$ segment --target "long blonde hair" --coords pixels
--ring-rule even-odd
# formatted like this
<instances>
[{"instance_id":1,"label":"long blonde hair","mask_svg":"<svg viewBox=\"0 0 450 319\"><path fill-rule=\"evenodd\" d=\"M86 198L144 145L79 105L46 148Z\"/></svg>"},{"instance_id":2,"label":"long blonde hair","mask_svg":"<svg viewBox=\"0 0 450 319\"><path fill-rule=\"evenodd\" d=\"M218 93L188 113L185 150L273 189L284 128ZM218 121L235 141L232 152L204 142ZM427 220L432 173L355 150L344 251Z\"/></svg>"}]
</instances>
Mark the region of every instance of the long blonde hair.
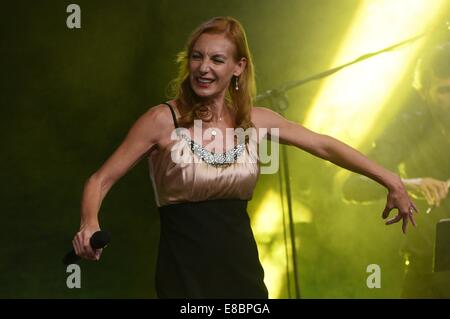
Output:
<instances>
[{"instance_id":1,"label":"long blonde hair","mask_svg":"<svg viewBox=\"0 0 450 319\"><path fill-rule=\"evenodd\" d=\"M178 76L171 82L170 86L172 97L176 99L177 105L181 115L179 121L179 125L183 127L188 127L192 125L195 119L200 119L206 121L210 118L211 112L208 105L202 104L192 89L189 77L189 59L194 45L197 40L203 33L218 34L224 34L236 47L234 59L237 61L244 57L247 61L246 67L238 79L239 90L234 89L235 81L231 81L225 96L225 105L236 113L236 127L240 127L244 129L254 126L251 121L251 113L252 101L256 93L256 87L253 63L246 36L244 29L239 21L231 17L215 17L203 23L194 30L189 37L184 50L177 54L177 62L179 66Z\"/></svg>"}]
</instances>

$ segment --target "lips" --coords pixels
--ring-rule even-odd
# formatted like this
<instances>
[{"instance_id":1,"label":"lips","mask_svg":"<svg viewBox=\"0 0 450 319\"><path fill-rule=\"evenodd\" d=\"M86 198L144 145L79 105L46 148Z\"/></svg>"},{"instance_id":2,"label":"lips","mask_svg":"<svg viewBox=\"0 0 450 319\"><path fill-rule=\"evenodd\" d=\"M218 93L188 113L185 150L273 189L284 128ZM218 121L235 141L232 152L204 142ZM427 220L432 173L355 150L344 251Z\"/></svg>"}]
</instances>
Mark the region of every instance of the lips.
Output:
<instances>
[{"instance_id":1,"label":"lips","mask_svg":"<svg viewBox=\"0 0 450 319\"><path fill-rule=\"evenodd\" d=\"M196 82L198 86L203 87L209 87L210 84L214 82L214 79L202 77L196 77Z\"/></svg>"}]
</instances>

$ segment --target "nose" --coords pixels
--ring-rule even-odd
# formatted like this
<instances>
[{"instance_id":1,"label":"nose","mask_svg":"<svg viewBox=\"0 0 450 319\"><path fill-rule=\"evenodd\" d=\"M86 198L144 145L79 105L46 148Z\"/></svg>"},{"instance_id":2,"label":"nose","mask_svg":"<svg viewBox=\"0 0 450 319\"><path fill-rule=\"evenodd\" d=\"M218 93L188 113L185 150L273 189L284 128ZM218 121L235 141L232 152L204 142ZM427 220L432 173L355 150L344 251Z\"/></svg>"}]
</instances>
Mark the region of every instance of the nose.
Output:
<instances>
[{"instance_id":1,"label":"nose","mask_svg":"<svg viewBox=\"0 0 450 319\"><path fill-rule=\"evenodd\" d=\"M209 71L210 67L209 62L207 59L203 59L200 65L199 69L200 73L205 74Z\"/></svg>"}]
</instances>

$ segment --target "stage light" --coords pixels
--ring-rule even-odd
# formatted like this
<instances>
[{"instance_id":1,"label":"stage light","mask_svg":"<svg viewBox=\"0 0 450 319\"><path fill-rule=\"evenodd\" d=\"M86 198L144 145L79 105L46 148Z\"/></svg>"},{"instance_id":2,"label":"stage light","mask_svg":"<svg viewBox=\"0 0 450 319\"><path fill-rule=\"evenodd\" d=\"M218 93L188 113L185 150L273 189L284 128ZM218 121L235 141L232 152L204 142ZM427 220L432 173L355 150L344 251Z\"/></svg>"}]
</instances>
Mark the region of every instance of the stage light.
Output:
<instances>
[{"instance_id":1,"label":"stage light","mask_svg":"<svg viewBox=\"0 0 450 319\"><path fill-rule=\"evenodd\" d=\"M357 148L363 148L365 140L374 138L388 123L398 110L391 103L393 99L401 99L405 92L398 92L398 86L414 63L419 51L423 47L424 41L420 40L410 45L377 56L351 66L325 79L318 94L314 99L303 125L317 132L333 136ZM366 53L374 52L425 32L438 18L441 12L449 7L449 3L444 0L429 1L425 0L378 0L374 1L362 0L338 50L329 47L330 52L336 52L331 64L323 67L324 69L338 66L351 61ZM286 249L282 234L283 228L281 200L278 192L267 190L259 206L255 207L253 227L259 248L261 261L265 270L265 280L271 298L278 298L285 292L286 282L286 251L291 252L290 243ZM312 213L298 201L294 201L296 218L304 218L303 222L312 222ZM292 262L289 261L289 268L292 273ZM346 170L340 172L348 174Z\"/></svg>"},{"instance_id":2,"label":"stage light","mask_svg":"<svg viewBox=\"0 0 450 319\"><path fill-rule=\"evenodd\" d=\"M305 126L315 131L333 136L355 147L359 147L369 135L381 131L396 111L390 102L391 98L397 98L403 93L397 91L398 85L415 60L419 49L423 46L424 40L419 40L412 44L390 52L384 53L349 67L326 79L316 97L305 121ZM448 7L448 2L444 0L429 1L425 0L366 0L360 2L360 6L353 21L350 25L349 30L330 67L335 67L351 61L366 53L374 52L425 32L439 16L440 12Z\"/></svg>"},{"instance_id":3,"label":"stage light","mask_svg":"<svg viewBox=\"0 0 450 319\"><path fill-rule=\"evenodd\" d=\"M258 246L259 253L261 262L265 271L265 283L268 289L270 298L279 298L283 295L286 283L286 251L289 256L289 268L292 272L291 252L292 248L288 237L287 248L285 245L283 231L283 220L280 194L274 190L268 190L261 202L255 209L252 226ZM300 202L294 201L293 206L296 213L294 216L294 223L311 223L312 219L312 213L308 208L303 206ZM296 247L300 247L300 241L297 235L296 242Z\"/></svg>"}]
</instances>

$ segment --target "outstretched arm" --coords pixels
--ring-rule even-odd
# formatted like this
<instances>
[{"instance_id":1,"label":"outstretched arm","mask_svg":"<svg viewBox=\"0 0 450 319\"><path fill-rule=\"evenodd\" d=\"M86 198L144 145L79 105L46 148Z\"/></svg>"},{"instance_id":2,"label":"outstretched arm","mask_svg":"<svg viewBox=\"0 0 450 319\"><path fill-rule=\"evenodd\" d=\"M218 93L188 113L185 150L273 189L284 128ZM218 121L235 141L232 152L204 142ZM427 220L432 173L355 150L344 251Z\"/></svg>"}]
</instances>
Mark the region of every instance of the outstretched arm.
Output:
<instances>
[{"instance_id":1,"label":"outstretched arm","mask_svg":"<svg viewBox=\"0 0 450 319\"><path fill-rule=\"evenodd\" d=\"M252 113L252 122L259 128L278 129L278 137L281 143L295 146L316 156L329 161L339 166L360 174L364 175L374 180L388 189L388 194L386 206L381 217L387 218L392 209L398 208L398 215L386 222L387 225L403 221L402 229L405 234L409 219L415 226L415 221L413 215L413 211L418 211L415 205L410 199L400 178L390 171L370 160L358 151L343 143L336 139L326 135L316 133L294 122L288 120L267 108L255 107Z\"/></svg>"},{"instance_id":2,"label":"outstretched arm","mask_svg":"<svg viewBox=\"0 0 450 319\"><path fill-rule=\"evenodd\" d=\"M167 107L156 106L150 109L137 120L130 129L126 137L120 145L99 169L85 182L81 205L81 215L80 230L75 236L72 242L77 255L86 259L95 260L99 259L101 250L94 252L90 246L89 241L93 233L100 229L98 218L98 214L103 200L108 192L115 183L133 167L150 151L156 146L164 129L164 125L166 121L170 120L170 114Z\"/></svg>"}]
</instances>

